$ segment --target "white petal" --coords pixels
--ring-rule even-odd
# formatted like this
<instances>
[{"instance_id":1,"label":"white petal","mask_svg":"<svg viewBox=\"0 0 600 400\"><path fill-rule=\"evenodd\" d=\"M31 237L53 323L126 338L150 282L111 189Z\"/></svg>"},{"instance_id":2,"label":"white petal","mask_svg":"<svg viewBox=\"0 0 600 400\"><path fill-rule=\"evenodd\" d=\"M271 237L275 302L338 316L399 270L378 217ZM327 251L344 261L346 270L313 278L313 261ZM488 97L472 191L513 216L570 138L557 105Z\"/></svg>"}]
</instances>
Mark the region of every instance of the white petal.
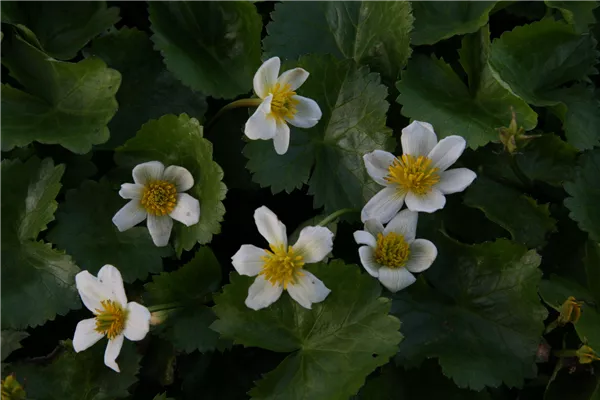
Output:
<instances>
[{"instance_id":1,"label":"white petal","mask_svg":"<svg viewBox=\"0 0 600 400\"><path fill-rule=\"evenodd\" d=\"M403 154L409 154L416 157L421 156L428 156L437 143L437 137L430 123L418 121L414 121L402 130L401 141Z\"/></svg>"},{"instance_id":2,"label":"white petal","mask_svg":"<svg viewBox=\"0 0 600 400\"><path fill-rule=\"evenodd\" d=\"M164 166L161 162L157 161L151 161L144 163L140 164L134 167L132 173L134 181L137 184L145 185L149 182L162 179L164 170Z\"/></svg>"},{"instance_id":3,"label":"white petal","mask_svg":"<svg viewBox=\"0 0 600 400\"><path fill-rule=\"evenodd\" d=\"M127 304L128 315L126 325L123 334L128 340L135 341L142 340L147 334L149 330L151 314L147 308L135 302L131 302Z\"/></svg>"},{"instance_id":4,"label":"white petal","mask_svg":"<svg viewBox=\"0 0 600 400\"><path fill-rule=\"evenodd\" d=\"M127 303L127 298L125 292L122 278L121 274L119 270L113 266L107 264L102 267L98 273L98 278L99 282L108 287L112 292L114 300L115 299L124 307Z\"/></svg>"},{"instance_id":5,"label":"white petal","mask_svg":"<svg viewBox=\"0 0 600 400\"><path fill-rule=\"evenodd\" d=\"M415 273L421 272L429 268L435 260L437 256L437 249L435 245L428 240L422 239L417 239L412 243L410 245L410 254L409 259L404 267L409 271Z\"/></svg>"},{"instance_id":6,"label":"white petal","mask_svg":"<svg viewBox=\"0 0 600 400\"><path fill-rule=\"evenodd\" d=\"M409 192L406 197L406 205L409 210L418 212L422 212L431 213L444 207L446 201L444 195L434 187L427 193L423 195L418 195L412 192Z\"/></svg>"},{"instance_id":7,"label":"white petal","mask_svg":"<svg viewBox=\"0 0 600 400\"><path fill-rule=\"evenodd\" d=\"M280 59L277 57L272 57L263 63L259 68L253 78L253 87L257 96L263 99L268 95L272 88L276 84L280 66Z\"/></svg>"},{"instance_id":8,"label":"white petal","mask_svg":"<svg viewBox=\"0 0 600 400\"><path fill-rule=\"evenodd\" d=\"M271 210L264 206L262 206L255 210L254 217L256 225L260 234L266 239L269 244L278 245L283 245L287 248L287 234L286 227Z\"/></svg>"},{"instance_id":9,"label":"white petal","mask_svg":"<svg viewBox=\"0 0 600 400\"><path fill-rule=\"evenodd\" d=\"M368 245L366 246L376 247L377 243L376 244L376 239L372 234L368 232L363 230L358 230L360 231L355 231L353 235L355 240L357 244L362 245Z\"/></svg>"},{"instance_id":10,"label":"white petal","mask_svg":"<svg viewBox=\"0 0 600 400\"><path fill-rule=\"evenodd\" d=\"M107 285L103 285L99 280L87 271L81 271L75 276L76 286L78 291L84 305L91 311L95 313L97 309L103 309L100 301L109 300L118 300L112 296L114 296L111 290Z\"/></svg>"},{"instance_id":11,"label":"white petal","mask_svg":"<svg viewBox=\"0 0 600 400\"><path fill-rule=\"evenodd\" d=\"M139 184L123 183L119 192L120 196L125 199L141 199L143 195L144 189L145 188L143 185Z\"/></svg>"},{"instance_id":12,"label":"white petal","mask_svg":"<svg viewBox=\"0 0 600 400\"><path fill-rule=\"evenodd\" d=\"M182 223L187 226L191 226L199 222L200 214L200 208L199 201L190 195L186 193L179 193L177 196L177 202L175 207L169 216L177 221Z\"/></svg>"},{"instance_id":13,"label":"white petal","mask_svg":"<svg viewBox=\"0 0 600 400\"><path fill-rule=\"evenodd\" d=\"M242 245L238 251L232 258L232 263L237 272L241 275L252 276L256 276L261 270L264 264L262 258L267 254L265 250L252 245Z\"/></svg>"},{"instance_id":14,"label":"white petal","mask_svg":"<svg viewBox=\"0 0 600 400\"><path fill-rule=\"evenodd\" d=\"M378 271L382 267L376 261L374 257L374 248L367 246L363 246L359 248L359 256L362 264L365 269L371 276L376 277L380 276Z\"/></svg>"},{"instance_id":15,"label":"white petal","mask_svg":"<svg viewBox=\"0 0 600 400\"><path fill-rule=\"evenodd\" d=\"M390 232L395 232L395 233L403 235L405 240L409 243L415 241L418 218L418 213L410 210L406 209L399 213L389 222L384 231L386 235Z\"/></svg>"},{"instance_id":16,"label":"white petal","mask_svg":"<svg viewBox=\"0 0 600 400\"><path fill-rule=\"evenodd\" d=\"M289 70L282 73L276 81L282 86L289 84L292 91L294 91L300 87L307 79L309 77L309 73L305 70L301 68L296 68Z\"/></svg>"},{"instance_id":17,"label":"white petal","mask_svg":"<svg viewBox=\"0 0 600 400\"><path fill-rule=\"evenodd\" d=\"M290 140L290 129L286 122L280 121L276 121L276 133L273 139L275 150L277 154L282 155L286 153L288 149Z\"/></svg>"},{"instance_id":18,"label":"white petal","mask_svg":"<svg viewBox=\"0 0 600 400\"><path fill-rule=\"evenodd\" d=\"M178 166L172 165L165 169L162 179L172 183L176 185L177 192L183 192L188 190L192 188L194 184L194 179L192 175L186 168Z\"/></svg>"},{"instance_id":19,"label":"white petal","mask_svg":"<svg viewBox=\"0 0 600 400\"><path fill-rule=\"evenodd\" d=\"M439 190L444 194L449 194L461 192L467 188L473 181L476 177L476 174L472 171L466 168L457 168L442 172L440 175L440 180L435 188Z\"/></svg>"},{"instance_id":20,"label":"white petal","mask_svg":"<svg viewBox=\"0 0 600 400\"><path fill-rule=\"evenodd\" d=\"M147 212L141 205L139 199L134 199L130 201L115 214L112 219L113 224L117 227L117 229L121 232L125 231L133 227L144 220L147 216Z\"/></svg>"},{"instance_id":21,"label":"white petal","mask_svg":"<svg viewBox=\"0 0 600 400\"><path fill-rule=\"evenodd\" d=\"M449 167L456 162L463 152L466 146L466 140L460 136L448 136L440 141L431 151L428 156L432 161L432 166L437 168L441 171L445 171Z\"/></svg>"},{"instance_id":22,"label":"white petal","mask_svg":"<svg viewBox=\"0 0 600 400\"><path fill-rule=\"evenodd\" d=\"M248 288L248 296L245 301L246 306L252 309L257 310L267 307L279 299L283 291L283 287L279 284L275 286L265 280L263 276L259 274L256 278L253 284Z\"/></svg>"},{"instance_id":23,"label":"white petal","mask_svg":"<svg viewBox=\"0 0 600 400\"><path fill-rule=\"evenodd\" d=\"M72 343L74 348L75 352L79 352L87 349L99 341L99 340L105 336L95 330L96 326L96 318L89 318L81 321L77 324Z\"/></svg>"},{"instance_id":24,"label":"white petal","mask_svg":"<svg viewBox=\"0 0 600 400\"><path fill-rule=\"evenodd\" d=\"M382 267L379 271L379 279L382 284L390 291L394 293L414 283L416 279L407 269L403 268L391 269L386 267Z\"/></svg>"},{"instance_id":25,"label":"white petal","mask_svg":"<svg viewBox=\"0 0 600 400\"><path fill-rule=\"evenodd\" d=\"M252 140L263 139L261 140L271 139L276 135L276 120L271 115L271 103L273 96L269 94L263 101L251 117L246 121L244 132L247 137Z\"/></svg>"},{"instance_id":26,"label":"white petal","mask_svg":"<svg viewBox=\"0 0 600 400\"><path fill-rule=\"evenodd\" d=\"M370 199L361 211L361 220L364 222L369 219L376 219L382 223L386 223L394 217L403 206L405 194L400 192L394 187L386 187L380 191Z\"/></svg>"},{"instance_id":27,"label":"white petal","mask_svg":"<svg viewBox=\"0 0 600 400\"><path fill-rule=\"evenodd\" d=\"M311 273L305 270L303 272L303 276L299 276L293 284L288 285L287 290L290 296L304 308L311 309L311 304L322 302L327 297L331 290L326 287L323 282Z\"/></svg>"},{"instance_id":28,"label":"white petal","mask_svg":"<svg viewBox=\"0 0 600 400\"><path fill-rule=\"evenodd\" d=\"M154 243L158 247L163 247L168 244L173 224L172 218L168 215L162 216L148 215L148 229Z\"/></svg>"},{"instance_id":29,"label":"white petal","mask_svg":"<svg viewBox=\"0 0 600 400\"><path fill-rule=\"evenodd\" d=\"M117 372L120 372L119 366L116 362L116 358L117 358L121 350L124 340L124 335L119 335L113 339L109 340L105 351L104 360L105 365Z\"/></svg>"},{"instance_id":30,"label":"white petal","mask_svg":"<svg viewBox=\"0 0 600 400\"><path fill-rule=\"evenodd\" d=\"M383 233L384 229L383 224L379 221L375 219L369 219L365 221L364 222L364 226L366 231L368 232L376 238L377 237L379 233Z\"/></svg>"},{"instance_id":31,"label":"white petal","mask_svg":"<svg viewBox=\"0 0 600 400\"><path fill-rule=\"evenodd\" d=\"M396 157L391 153L381 150L377 150L364 155L363 158L367 172L375 182L386 187L388 183L385 179L389 173L389 167L393 162Z\"/></svg>"},{"instance_id":32,"label":"white petal","mask_svg":"<svg viewBox=\"0 0 600 400\"><path fill-rule=\"evenodd\" d=\"M294 126L302 128L310 128L316 125L322 117L322 113L318 104L314 100L301 96L295 95L290 98L299 102L296 106L296 113L292 116L294 117L286 118L287 121Z\"/></svg>"},{"instance_id":33,"label":"white petal","mask_svg":"<svg viewBox=\"0 0 600 400\"><path fill-rule=\"evenodd\" d=\"M293 246L293 250L303 257L305 263L315 263L322 260L332 251L333 245L333 234L327 227L313 226L307 226L301 230L297 241Z\"/></svg>"}]
</instances>

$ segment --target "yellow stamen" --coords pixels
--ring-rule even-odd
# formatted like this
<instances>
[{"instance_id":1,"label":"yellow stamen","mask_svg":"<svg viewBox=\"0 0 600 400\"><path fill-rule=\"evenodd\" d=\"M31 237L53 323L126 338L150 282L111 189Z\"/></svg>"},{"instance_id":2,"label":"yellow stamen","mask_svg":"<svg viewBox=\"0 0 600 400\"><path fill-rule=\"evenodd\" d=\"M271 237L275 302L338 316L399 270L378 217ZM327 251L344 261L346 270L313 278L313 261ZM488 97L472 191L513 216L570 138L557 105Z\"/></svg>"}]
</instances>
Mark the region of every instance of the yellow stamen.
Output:
<instances>
[{"instance_id":1,"label":"yellow stamen","mask_svg":"<svg viewBox=\"0 0 600 400\"><path fill-rule=\"evenodd\" d=\"M273 96L271 104L271 112L276 119L283 121L286 117L291 118L297 113L296 106L299 102L291 97L297 94L291 90L291 86L288 84L282 85L278 83L272 88L271 93Z\"/></svg>"},{"instance_id":2,"label":"yellow stamen","mask_svg":"<svg viewBox=\"0 0 600 400\"><path fill-rule=\"evenodd\" d=\"M389 268L402 268L406 263L410 254L409 244L405 240L403 235L391 232L384 236L381 232L377 235L377 245L375 251L375 260L380 264Z\"/></svg>"},{"instance_id":3,"label":"yellow stamen","mask_svg":"<svg viewBox=\"0 0 600 400\"><path fill-rule=\"evenodd\" d=\"M101 302L103 309L96 309L97 314L96 317L96 326L95 330L100 333L105 334L109 339L113 339L122 333L125 328L125 324L128 316L128 311L122 307L120 303L110 300L105 300Z\"/></svg>"},{"instance_id":4,"label":"yellow stamen","mask_svg":"<svg viewBox=\"0 0 600 400\"><path fill-rule=\"evenodd\" d=\"M440 177L437 171L440 170L431 166L432 160L424 156L415 157L411 155L402 155L401 159L395 158L392 164L388 169L388 175L385 179L389 182L397 185L404 192L410 191L418 195L422 195L430 191L433 186L440 181Z\"/></svg>"},{"instance_id":5,"label":"yellow stamen","mask_svg":"<svg viewBox=\"0 0 600 400\"><path fill-rule=\"evenodd\" d=\"M166 215L171 213L177 204L177 191L175 185L166 181L158 180L148 183L145 187L141 201L141 203L148 213L153 215L160 216Z\"/></svg>"},{"instance_id":6,"label":"yellow stamen","mask_svg":"<svg viewBox=\"0 0 600 400\"><path fill-rule=\"evenodd\" d=\"M570 296L561 306L560 314L557 321L559 325L563 326L569 322L576 323L579 319L581 315L581 307L584 302L577 302L573 296Z\"/></svg>"},{"instance_id":7,"label":"yellow stamen","mask_svg":"<svg viewBox=\"0 0 600 400\"><path fill-rule=\"evenodd\" d=\"M278 284L282 284L285 290L289 284L295 282L296 278L303 275L302 268L304 264L302 256L294 253L292 246L288 247L287 252L284 245L276 245L270 244L271 251L265 250L267 255L260 258L265 262L259 275L264 275L264 278L274 285Z\"/></svg>"},{"instance_id":8,"label":"yellow stamen","mask_svg":"<svg viewBox=\"0 0 600 400\"><path fill-rule=\"evenodd\" d=\"M592 362L593 361L600 361L600 358L590 346L584 345L576 351L576 354L579 360L580 365L581 364L587 364Z\"/></svg>"}]
</instances>

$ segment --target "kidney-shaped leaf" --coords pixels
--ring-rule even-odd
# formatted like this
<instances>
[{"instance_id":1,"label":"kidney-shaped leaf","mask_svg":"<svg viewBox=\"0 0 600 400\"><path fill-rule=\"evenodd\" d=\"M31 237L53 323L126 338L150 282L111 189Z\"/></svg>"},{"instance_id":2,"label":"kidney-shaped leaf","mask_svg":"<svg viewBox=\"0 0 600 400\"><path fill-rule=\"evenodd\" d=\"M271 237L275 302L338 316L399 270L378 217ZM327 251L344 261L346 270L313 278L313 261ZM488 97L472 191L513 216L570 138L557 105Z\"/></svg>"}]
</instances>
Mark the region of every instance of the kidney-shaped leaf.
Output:
<instances>
[{"instance_id":1,"label":"kidney-shaped leaf","mask_svg":"<svg viewBox=\"0 0 600 400\"><path fill-rule=\"evenodd\" d=\"M1 103L2 125L2 151L10 150L16 146L24 146L36 141L46 144L58 144L76 153L87 153L93 145L105 142L109 137L108 123L119 107L114 97L121 83L121 75L115 70L108 68L104 62L97 58L89 58L75 63L71 63L54 60L18 36L13 36L10 41L4 40L2 44L2 62L23 87L24 91L12 87L7 84L2 85Z\"/></svg>"},{"instance_id":2,"label":"kidney-shaped leaf","mask_svg":"<svg viewBox=\"0 0 600 400\"><path fill-rule=\"evenodd\" d=\"M279 352L293 352L274 370L264 376L251 393L254 399L346 399L358 391L367 375L377 367L387 363L389 357L395 353L402 335L398 332L399 321L388 314L390 303L388 299L380 297L381 288L377 280L365 274L361 274L356 266L333 260L329 265L318 263L309 269L332 291L324 302L313 305L312 311L305 309L284 293L278 301L266 309L255 311L246 307L244 301L248 294L248 289L254 278L232 274L232 283L225 287L223 294L216 296L214 309L219 319L212 326L223 335L245 346L256 346Z\"/></svg>"},{"instance_id":3,"label":"kidney-shaped leaf","mask_svg":"<svg viewBox=\"0 0 600 400\"><path fill-rule=\"evenodd\" d=\"M542 274L538 267L541 258L532 250L528 251L523 245L502 239L495 242L476 245L466 245L455 242L445 237L435 241L439 251L436 263L426 272L435 290L422 280L394 296L393 311L402 321L402 329L405 339L400 345L397 360L403 363L416 364L427 358L437 357L445 375L452 378L458 386L479 390L487 386L497 387L504 383L510 387L522 387L525 378L533 378L536 372L535 355L544 327L543 322L547 314L538 297L537 288Z\"/></svg>"}]
</instances>

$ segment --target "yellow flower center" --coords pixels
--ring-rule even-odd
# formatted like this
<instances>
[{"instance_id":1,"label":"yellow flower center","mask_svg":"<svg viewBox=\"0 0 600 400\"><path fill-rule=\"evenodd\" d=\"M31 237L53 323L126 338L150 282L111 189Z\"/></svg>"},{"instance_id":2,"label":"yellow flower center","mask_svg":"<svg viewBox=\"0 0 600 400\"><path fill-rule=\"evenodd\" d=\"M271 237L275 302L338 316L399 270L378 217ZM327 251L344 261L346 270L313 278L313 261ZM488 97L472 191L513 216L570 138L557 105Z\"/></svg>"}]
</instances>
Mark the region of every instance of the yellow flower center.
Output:
<instances>
[{"instance_id":1,"label":"yellow flower center","mask_svg":"<svg viewBox=\"0 0 600 400\"><path fill-rule=\"evenodd\" d=\"M385 178L388 182L396 184L405 192L411 191L419 195L429 192L434 185L439 182L441 176L436 172L440 169L431 166L432 160L424 156L415 157L411 155L402 155L401 159L395 158L392 164L388 169L388 176Z\"/></svg>"},{"instance_id":2,"label":"yellow flower center","mask_svg":"<svg viewBox=\"0 0 600 400\"><path fill-rule=\"evenodd\" d=\"M170 214L174 209L177 202L177 191L175 185L166 181L157 180L147 184L142 195L141 203L148 213L153 215L160 216Z\"/></svg>"},{"instance_id":3,"label":"yellow flower center","mask_svg":"<svg viewBox=\"0 0 600 400\"><path fill-rule=\"evenodd\" d=\"M282 120L286 117L291 118L297 113L296 106L299 102L291 97L297 94L291 90L291 86L288 84L282 85L278 83L272 88L271 93L273 96L271 104L271 112L277 119Z\"/></svg>"},{"instance_id":4,"label":"yellow flower center","mask_svg":"<svg viewBox=\"0 0 600 400\"><path fill-rule=\"evenodd\" d=\"M406 263L410 254L409 244L405 240L403 235L391 232L384 236L381 232L377 235L377 245L375 251L375 260L380 264L389 268L402 268Z\"/></svg>"},{"instance_id":5,"label":"yellow flower center","mask_svg":"<svg viewBox=\"0 0 600 400\"><path fill-rule=\"evenodd\" d=\"M103 309L96 309L97 314L96 317L96 326L95 330L100 333L105 334L108 338L112 340L123 332L128 315L128 311L122 307L119 303L111 300L106 300L101 302Z\"/></svg>"},{"instance_id":6,"label":"yellow flower center","mask_svg":"<svg viewBox=\"0 0 600 400\"><path fill-rule=\"evenodd\" d=\"M290 245L287 250L284 245L270 245L271 251L265 250L267 255L260 258L265 262L259 275L263 275L265 279L274 285L278 284L282 284L285 290L289 284L295 282L296 277L303 276L302 267L305 264L301 255L295 255L293 248Z\"/></svg>"}]
</instances>

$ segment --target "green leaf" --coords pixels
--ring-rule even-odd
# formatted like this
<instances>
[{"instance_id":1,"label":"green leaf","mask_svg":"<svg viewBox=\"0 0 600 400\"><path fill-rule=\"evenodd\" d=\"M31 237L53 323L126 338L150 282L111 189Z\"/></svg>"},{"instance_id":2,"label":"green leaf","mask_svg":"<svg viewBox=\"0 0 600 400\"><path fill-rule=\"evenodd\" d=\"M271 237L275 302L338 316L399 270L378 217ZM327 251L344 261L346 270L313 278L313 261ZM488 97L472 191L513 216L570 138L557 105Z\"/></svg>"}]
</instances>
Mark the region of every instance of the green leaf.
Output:
<instances>
[{"instance_id":1,"label":"green leaf","mask_svg":"<svg viewBox=\"0 0 600 400\"><path fill-rule=\"evenodd\" d=\"M105 1L67 3L63 2L26 2L8 1L3 4L2 11L2 22L27 26L36 36L44 52L55 58L65 60L74 58L79 50L85 46L89 41L119 21L119 9L115 7L107 8Z\"/></svg>"},{"instance_id":2,"label":"green leaf","mask_svg":"<svg viewBox=\"0 0 600 400\"><path fill-rule=\"evenodd\" d=\"M1 330L1 341L0 360L3 361L14 351L22 348L20 342L29 336L28 332L23 331L5 330Z\"/></svg>"},{"instance_id":3,"label":"green leaf","mask_svg":"<svg viewBox=\"0 0 600 400\"><path fill-rule=\"evenodd\" d=\"M413 8L413 13L415 18L414 29L412 33L412 42L414 45L433 44L441 40L457 35L475 32L487 23L490 11L494 8L496 1L479 1L475 2L457 1L430 1L426 2L416 1L412 2Z\"/></svg>"},{"instance_id":4,"label":"green leaf","mask_svg":"<svg viewBox=\"0 0 600 400\"><path fill-rule=\"evenodd\" d=\"M585 248L584 265L588 286L591 292L595 294L597 303L600 304L600 243L593 242L588 240Z\"/></svg>"},{"instance_id":5,"label":"green leaf","mask_svg":"<svg viewBox=\"0 0 600 400\"><path fill-rule=\"evenodd\" d=\"M595 71L593 67L597 63L598 53L596 49L596 40L589 34L576 34L569 25L549 19L544 20L527 25L517 27L510 32L506 32L493 42L489 61L491 66L514 93L529 103L539 106L557 105L560 101L553 92L563 84L584 79L587 75Z\"/></svg>"},{"instance_id":6,"label":"green leaf","mask_svg":"<svg viewBox=\"0 0 600 400\"><path fill-rule=\"evenodd\" d=\"M468 206L480 209L486 214L487 218L495 222L511 233L513 240L524 244L529 248L540 248L546 243L546 235L556 229L556 221L550 215L548 204L540 205L532 198L517 190L481 176L468 188L463 201Z\"/></svg>"},{"instance_id":7,"label":"green leaf","mask_svg":"<svg viewBox=\"0 0 600 400\"><path fill-rule=\"evenodd\" d=\"M74 63L62 62L50 58L18 36L14 36L11 41L2 41L2 63L7 66L12 76L20 82L25 91L3 84L1 98L2 108L2 150L7 151L17 146L21 147L36 141L46 144L58 144L76 153L85 153L91 150L92 145L105 142L109 137L109 131L106 126L115 113L118 107L115 96L120 84L120 75L117 71L107 68L104 62L97 58L90 58Z\"/></svg>"},{"instance_id":8,"label":"green leaf","mask_svg":"<svg viewBox=\"0 0 600 400\"><path fill-rule=\"evenodd\" d=\"M35 241L38 235L54 217L57 204L54 199L60 189L60 179L64 171L64 166L54 166L50 159L42 160L32 157L25 164L18 160L2 160L2 168L2 236L1 255L2 263L2 299L1 303L2 327L16 329L40 325L58 315L64 315L71 309L80 308L80 303L74 285L74 277L80 269L72 262L70 257L57 250L53 249L51 244Z\"/></svg>"},{"instance_id":9,"label":"green leaf","mask_svg":"<svg viewBox=\"0 0 600 400\"><path fill-rule=\"evenodd\" d=\"M325 283L331 292L324 302L313 305L312 311L305 309L285 294L269 308L257 311L247 308L244 302L254 278L232 274L231 283L225 287L223 293L215 297L215 312L220 319L212 326L225 337L234 339L236 343L246 346L255 346L278 352L293 352L274 370L264 376L251 393L253 399L346 399L358 391L367 375L386 362L396 352L398 343L402 337L398 331L400 325L397 319L388 315L390 304L389 300L380 296L381 288L378 281L362 273L356 265L345 265L340 261L333 261L328 265L321 263L310 266L309 270Z\"/></svg>"},{"instance_id":10,"label":"green leaf","mask_svg":"<svg viewBox=\"0 0 600 400\"><path fill-rule=\"evenodd\" d=\"M213 235L220 232L220 226L225 210L222 201L225 197L227 187L222 183L223 175L222 168L212 160L212 144L203 137L203 128L196 119L188 117L185 113L179 116L166 115L157 120L152 120L143 125L134 138L127 141L124 146L117 149L115 156L116 163L124 167L132 169L135 165L145 162L155 160L163 162L166 166L177 165L186 168L193 175L195 182L194 186L188 191L190 195L199 200L201 213L199 223L189 227L179 223L174 224L175 237L174 244L177 254L181 254L183 249L189 250L197 243L204 244L210 242Z\"/></svg>"},{"instance_id":11,"label":"green leaf","mask_svg":"<svg viewBox=\"0 0 600 400\"><path fill-rule=\"evenodd\" d=\"M245 146L244 153L249 159L247 167L253 174L253 179L263 187L270 186L273 194L284 190L288 192L309 183L309 194L314 195L314 208L325 206L325 214L344 208L360 208L381 188L368 175L364 166L363 155L376 149L393 151L395 146L390 138L391 130L385 126L388 104L385 100L387 93L385 86L381 85L378 74L369 72L368 67L359 67L351 60L339 61L331 56L314 56L302 57L297 64L287 65L284 69L300 66L310 72L311 76L301 88L299 94L313 99L320 105L323 115L319 123L311 129L299 129L291 126L291 142L288 152L283 155L276 155L271 141L252 141Z\"/></svg>"},{"instance_id":12,"label":"green leaf","mask_svg":"<svg viewBox=\"0 0 600 400\"><path fill-rule=\"evenodd\" d=\"M337 2L285 2L276 4L275 9L271 14L271 21L267 26L268 35L264 40L265 57L277 56L292 60L307 54L331 54L339 58L351 59L362 65L368 65L387 79L393 80L397 79L399 72L405 65L411 53L410 44L410 32L412 28L413 18L411 14L411 4L407 2L336 1Z\"/></svg>"},{"instance_id":13,"label":"green leaf","mask_svg":"<svg viewBox=\"0 0 600 400\"><path fill-rule=\"evenodd\" d=\"M558 9L561 13L563 17L569 24L573 25L576 32L581 33L585 32L589 30L589 25L594 24L596 20L592 11L599 6L597 1L553 1L545 0L545 4L549 7Z\"/></svg>"},{"instance_id":14,"label":"green leaf","mask_svg":"<svg viewBox=\"0 0 600 400\"><path fill-rule=\"evenodd\" d=\"M570 211L570 218L577 222L580 229L589 233L591 238L596 241L600 241L600 206L600 185L598 185L598 176L600 176L600 149L595 149L584 154L579 159L580 166L577 170L576 178L570 182L565 182L564 187L567 192L571 197L565 199L564 204Z\"/></svg>"},{"instance_id":15,"label":"green leaf","mask_svg":"<svg viewBox=\"0 0 600 400\"><path fill-rule=\"evenodd\" d=\"M71 341L61 342L61 346L59 356L53 360L51 364L46 366L22 363L12 365L19 380L26 382L25 387L28 397L32 399L57 400L111 400L125 397L129 395L127 390L137 379L140 357L136 352L134 343L126 341L117 360L121 372L117 373L104 365L103 355L107 341L103 339L91 348L78 354L73 351Z\"/></svg>"},{"instance_id":16,"label":"green leaf","mask_svg":"<svg viewBox=\"0 0 600 400\"><path fill-rule=\"evenodd\" d=\"M574 146L581 150L590 149L595 146L600 146L600 102L594 95L593 90L587 88L581 85L576 85L572 87L558 90L555 93L555 97L563 102L552 109L563 122L563 127L567 141Z\"/></svg>"},{"instance_id":17,"label":"green leaf","mask_svg":"<svg viewBox=\"0 0 600 400\"><path fill-rule=\"evenodd\" d=\"M125 282L145 279L149 273L156 273L162 271L162 258L171 255L171 247L156 247L153 243L147 229L143 227L135 227L121 233L112 222L112 218L125 202L106 180L99 183L92 181L85 181L78 189L67 191L66 201L61 204L56 215L57 223L49 233L48 239L68 252L77 262L80 267L95 275L105 263L116 266L121 273Z\"/></svg>"},{"instance_id":18,"label":"green leaf","mask_svg":"<svg viewBox=\"0 0 600 400\"><path fill-rule=\"evenodd\" d=\"M163 55L167 68L186 85L197 91L219 98L232 98L251 90L253 77L260 64L260 37L262 26L261 19L253 3L240 1L234 2L150 2L149 7L151 28L154 33L152 40Z\"/></svg>"},{"instance_id":19,"label":"green leaf","mask_svg":"<svg viewBox=\"0 0 600 400\"><path fill-rule=\"evenodd\" d=\"M439 367L435 361L427 361L418 369L405 370L395 367L391 363L383 367L380 375L369 380L361 390L359 400L388 400L425 399L464 400L492 400L488 392L478 392L457 388L451 380L443 376Z\"/></svg>"},{"instance_id":20,"label":"green leaf","mask_svg":"<svg viewBox=\"0 0 600 400\"><path fill-rule=\"evenodd\" d=\"M486 26L479 33L463 37L460 53L460 61L469 78L468 88L448 64L434 56L417 55L410 60L406 70L402 71L402 79L396 84L400 94L396 101L403 105L402 114L413 119L427 121L432 124L439 138L451 135L459 135L464 137L471 148L476 148L489 142L499 140L498 128L509 124L512 116L512 109L516 113L519 123L527 130L533 129L537 123L537 115L528 105L505 88L496 78L488 65L489 43L489 31Z\"/></svg>"},{"instance_id":21,"label":"green leaf","mask_svg":"<svg viewBox=\"0 0 600 400\"><path fill-rule=\"evenodd\" d=\"M123 144L127 140L134 136L135 132L148 120L170 113L178 114L184 112L195 118L202 118L207 107L205 97L191 90L179 82L169 71L165 70L160 54L152 48L153 45L145 32L125 27L117 31L113 31L93 41L89 53L102 58L110 67L119 71L123 75L122 84L116 96L120 106L117 113L110 123L111 139L101 147L111 149Z\"/></svg>"},{"instance_id":22,"label":"green leaf","mask_svg":"<svg viewBox=\"0 0 600 400\"><path fill-rule=\"evenodd\" d=\"M543 322L547 314L537 295L537 286L542 275L538 267L541 258L532 250L528 251L524 246L504 239L477 245L464 245L441 235L435 242L439 252L435 263L425 274L429 280L430 286L422 278L406 290L394 295L393 313L401 319L405 339L400 345L397 361L410 365L417 364L427 358L437 357L445 375L453 379L459 387L480 390L487 386L497 387L504 383L510 387L522 387L525 378L533 378L536 374L535 356L544 327Z\"/></svg>"},{"instance_id":23,"label":"green leaf","mask_svg":"<svg viewBox=\"0 0 600 400\"><path fill-rule=\"evenodd\" d=\"M562 140L557 135L551 134L544 134L540 137L532 140L525 148L514 155L517 164L519 168L529 179L542 181L557 186L561 186L564 181L572 179L576 163L578 153L576 149Z\"/></svg>"},{"instance_id":24,"label":"green leaf","mask_svg":"<svg viewBox=\"0 0 600 400\"><path fill-rule=\"evenodd\" d=\"M201 247L191 261L174 272L164 273L153 277L153 282L145 284L148 304L160 304L179 303L178 308L169 310L167 320L156 327L159 335L173 344L176 349L190 353L195 350L203 352L214 350L219 338L218 334L208 327L216 320L212 310L204 305L210 300L212 292L219 290L221 278L221 268L212 251L207 247Z\"/></svg>"}]
</instances>

